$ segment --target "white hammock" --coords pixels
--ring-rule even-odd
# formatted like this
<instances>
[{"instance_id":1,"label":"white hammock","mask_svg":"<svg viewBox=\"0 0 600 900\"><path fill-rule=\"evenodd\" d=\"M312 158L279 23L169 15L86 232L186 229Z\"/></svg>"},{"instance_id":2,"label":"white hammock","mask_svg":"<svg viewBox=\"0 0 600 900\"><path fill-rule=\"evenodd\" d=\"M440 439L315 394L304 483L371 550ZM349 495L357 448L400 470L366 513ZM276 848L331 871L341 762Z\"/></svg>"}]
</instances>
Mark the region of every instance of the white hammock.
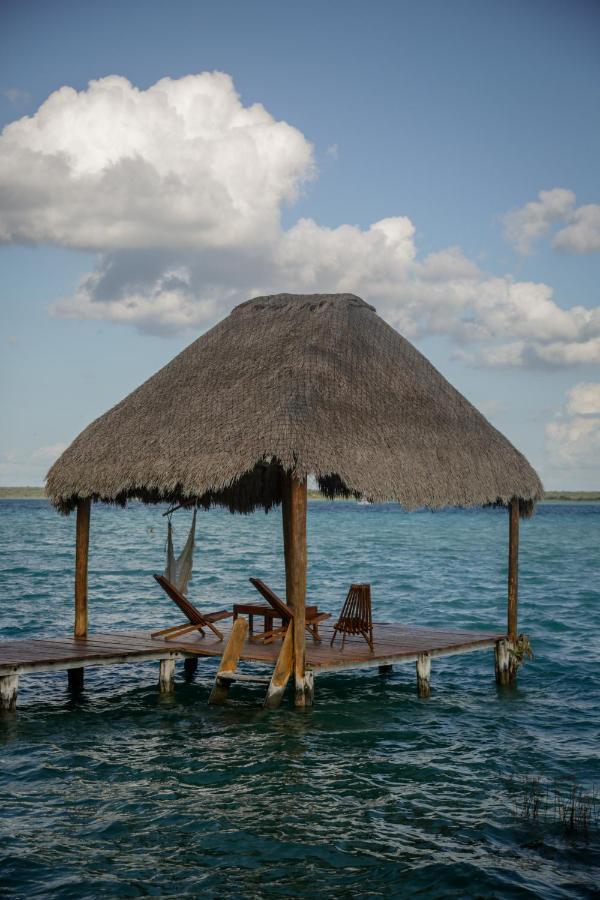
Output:
<instances>
[{"instance_id":1,"label":"white hammock","mask_svg":"<svg viewBox=\"0 0 600 900\"><path fill-rule=\"evenodd\" d=\"M192 574L193 554L195 539L196 515L196 509L194 509L192 522L189 534L183 549L177 560L175 557L173 545L172 530L172 524L169 516L168 527L166 567L164 574L165 578L179 590L182 594L186 595L188 584Z\"/></svg>"}]
</instances>

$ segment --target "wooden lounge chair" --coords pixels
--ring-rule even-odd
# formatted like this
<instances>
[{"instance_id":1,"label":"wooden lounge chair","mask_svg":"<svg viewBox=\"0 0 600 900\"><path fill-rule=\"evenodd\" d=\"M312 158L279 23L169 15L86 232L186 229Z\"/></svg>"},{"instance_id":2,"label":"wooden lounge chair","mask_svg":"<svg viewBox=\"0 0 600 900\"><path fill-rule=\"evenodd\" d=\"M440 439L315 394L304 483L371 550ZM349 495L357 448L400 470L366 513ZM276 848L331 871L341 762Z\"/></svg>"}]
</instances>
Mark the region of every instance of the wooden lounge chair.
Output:
<instances>
[{"instance_id":1,"label":"wooden lounge chair","mask_svg":"<svg viewBox=\"0 0 600 900\"><path fill-rule=\"evenodd\" d=\"M212 630L219 640L223 640L223 634L213 623L233 615L231 611L223 610L207 614L203 614L172 584L162 575L155 574L154 578L161 587L179 608L188 620L189 624L180 625L158 631L151 634L152 638L162 637L166 641L193 631L198 630L204 636L206 627Z\"/></svg>"},{"instance_id":2,"label":"wooden lounge chair","mask_svg":"<svg viewBox=\"0 0 600 900\"><path fill-rule=\"evenodd\" d=\"M342 650L347 635L361 635L369 645L371 652L374 652L370 584L351 584L349 591L338 620L334 627L334 632L330 643L332 647L338 631L342 634Z\"/></svg>"},{"instance_id":3,"label":"wooden lounge chair","mask_svg":"<svg viewBox=\"0 0 600 900\"><path fill-rule=\"evenodd\" d=\"M284 635L294 616L293 610L285 603L260 579L251 577L249 580L275 611L278 618L282 619L282 626L253 636L249 640L254 641L260 640L264 643L271 643L276 636ZM305 611L305 626L315 641L320 642L320 638L317 626L323 621L331 617L331 613L319 612L316 606L306 606Z\"/></svg>"}]
</instances>

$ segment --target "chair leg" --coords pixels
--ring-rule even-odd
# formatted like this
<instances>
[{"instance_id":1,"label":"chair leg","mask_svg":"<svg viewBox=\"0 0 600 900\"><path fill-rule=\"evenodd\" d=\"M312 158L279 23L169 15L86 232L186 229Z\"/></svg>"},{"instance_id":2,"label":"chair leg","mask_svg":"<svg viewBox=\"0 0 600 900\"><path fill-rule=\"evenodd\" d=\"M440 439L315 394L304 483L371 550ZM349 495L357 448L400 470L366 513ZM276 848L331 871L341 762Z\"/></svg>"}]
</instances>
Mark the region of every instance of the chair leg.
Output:
<instances>
[{"instance_id":1,"label":"chair leg","mask_svg":"<svg viewBox=\"0 0 600 900\"><path fill-rule=\"evenodd\" d=\"M370 638L368 633L364 631L361 631L361 633L368 645L372 653L373 651L374 653L374 649L372 637Z\"/></svg>"},{"instance_id":2,"label":"chair leg","mask_svg":"<svg viewBox=\"0 0 600 900\"><path fill-rule=\"evenodd\" d=\"M210 622L205 623L207 624L208 628L210 628L220 641L223 641L224 637L222 632L215 626Z\"/></svg>"},{"instance_id":3,"label":"chair leg","mask_svg":"<svg viewBox=\"0 0 600 900\"><path fill-rule=\"evenodd\" d=\"M330 642L330 647L332 647L334 643L337 633L337 627L334 627L334 631Z\"/></svg>"},{"instance_id":4,"label":"chair leg","mask_svg":"<svg viewBox=\"0 0 600 900\"><path fill-rule=\"evenodd\" d=\"M306 628L310 634L316 642L321 642L321 639L319 635L318 628L318 624L306 624Z\"/></svg>"}]
</instances>

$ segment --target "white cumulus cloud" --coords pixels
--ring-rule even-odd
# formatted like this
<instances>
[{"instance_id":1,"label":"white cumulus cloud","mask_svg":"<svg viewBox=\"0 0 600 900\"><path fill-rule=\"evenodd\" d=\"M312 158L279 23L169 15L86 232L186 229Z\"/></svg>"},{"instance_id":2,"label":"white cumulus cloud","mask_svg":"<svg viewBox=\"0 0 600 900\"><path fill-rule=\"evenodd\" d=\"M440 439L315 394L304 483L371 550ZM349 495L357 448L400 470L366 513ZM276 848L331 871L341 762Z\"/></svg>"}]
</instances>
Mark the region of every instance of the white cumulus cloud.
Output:
<instances>
[{"instance_id":1,"label":"white cumulus cloud","mask_svg":"<svg viewBox=\"0 0 600 900\"><path fill-rule=\"evenodd\" d=\"M582 254L600 251L600 204L588 204L576 208L576 196L572 191L562 188L556 188L546 191L539 191L538 200L529 202L522 207L507 213L503 217L505 237L520 253L527 254L532 252L534 244L541 238L549 234L553 226L563 225L554 234L552 241L554 247L571 253Z\"/></svg>"},{"instance_id":2,"label":"white cumulus cloud","mask_svg":"<svg viewBox=\"0 0 600 900\"><path fill-rule=\"evenodd\" d=\"M576 198L572 191L561 188L555 188L551 190L539 192L537 201L531 201L521 208L506 213L504 217L505 237L520 252L525 254L531 252L533 244L548 232L555 222L563 220L569 215L575 204Z\"/></svg>"},{"instance_id":3,"label":"white cumulus cloud","mask_svg":"<svg viewBox=\"0 0 600 900\"><path fill-rule=\"evenodd\" d=\"M593 415L600 416L600 383L588 382L583 382L577 384L567 392L567 410L570 415L577 415L582 416Z\"/></svg>"},{"instance_id":4,"label":"white cumulus cloud","mask_svg":"<svg viewBox=\"0 0 600 900\"><path fill-rule=\"evenodd\" d=\"M164 78L143 92L122 77L112 76L91 82L87 90L79 92L65 86L51 95L35 114L7 125L0 140L0 239L7 241L51 242L72 247L99 250L150 247L215 247L265 243L277 233L282 202L295 200L302 183L313 173L313 147L296 128L275 119L260 104L244 107L229 76L215 71L178 79Z\"/></svg>"},{"instance_id":5,"label":"white cumulus cloud","mask_svg":"<svg viewBox=\"0 0 600 900\"><path fill-rule=\"evenodd\" d=\"M578 465L583 468L598 469L600 457L600 418L573 417L565 420L549 423L546 428L550 458L555 463L570 465Z\"/></svg>"},{"instance_id":6,"label":"white cumulus cloud","mask_svg":"<svg viewBox=\"0 0 600 900\"><path fill-rule=\"evenodd\" d=\"M567 468L576 466L600 477L600 383L583 382L576 385L567 392L565 405L557 414L555 420L546 425L546 436L549 458L554 465Z\"/></svg>"},{"instance_id":7,"label":"white cumulus cloud","mask_svg":"<svg viewBox=\"0 0 600 900\"><path fill-rule=\"evenodd\" d=\"M589 204L580 207L574 211L570 219L570 224L556 233L553 241L554 247L574 253L588 253L600 251L600 204Z\"/></svg>"}]
</instances>

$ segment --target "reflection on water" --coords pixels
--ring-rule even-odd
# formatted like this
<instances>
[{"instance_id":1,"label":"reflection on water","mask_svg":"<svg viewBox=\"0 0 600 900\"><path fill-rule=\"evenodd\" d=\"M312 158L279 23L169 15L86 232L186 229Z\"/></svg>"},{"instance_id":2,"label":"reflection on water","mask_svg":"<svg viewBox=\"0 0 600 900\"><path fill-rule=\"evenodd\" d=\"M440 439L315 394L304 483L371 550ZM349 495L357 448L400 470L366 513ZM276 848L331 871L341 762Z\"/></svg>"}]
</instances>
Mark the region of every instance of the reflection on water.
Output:
<instances>
[{"instance_id":1,"label":"reflection on water","mask_svg":"<svg viewBox=\"0 0 600 900\"><path fill-rule=\"evenodd\" d=\"M217 663L202 660L191 684L179 677L175 696L160 696L156 691L157 663L87 670L85 695L76 702L68 696L65 673L23 677L19 710L0 719L0 894L17 897L189 896L228 897L297 896L560 897L593 896L597 881L598 835L565 839L559 828L514 820L509 776L534 773L553 779L574 776L584 785L598 784L598 692L600 505L545 505L521 528L521 628L530 635L536 654L514 691L497 691L491 651L433 661L431 700L416 699L413 666L397 667L392 676L351 672L317 678L315 708L303 713L285 705L273 714L260 709L261 688L232 688L233 701L223 709L205 705ZM507 514L497 510L404 514L395 506L311 503L309 517L309 597L334 614L340 607L350 581L371 581L375 616L420 624L494 629L505 621ZM71 627L74 519L60 518L42 501L0 503L0 636L57 634ZM165 627L173 622L173 609L150 577L162 565L166 529L159 510L135 504L126 510L94 508L91 519L90 628ZM280 521L278 513L245 517L214 510L199 517L196 568L190 594L202 605L218 607L254 597L247 576L255 575L282 589ZM177 542L184 540L189 519L182 513L175 523Z\"/></svg>"}]
</instances>

